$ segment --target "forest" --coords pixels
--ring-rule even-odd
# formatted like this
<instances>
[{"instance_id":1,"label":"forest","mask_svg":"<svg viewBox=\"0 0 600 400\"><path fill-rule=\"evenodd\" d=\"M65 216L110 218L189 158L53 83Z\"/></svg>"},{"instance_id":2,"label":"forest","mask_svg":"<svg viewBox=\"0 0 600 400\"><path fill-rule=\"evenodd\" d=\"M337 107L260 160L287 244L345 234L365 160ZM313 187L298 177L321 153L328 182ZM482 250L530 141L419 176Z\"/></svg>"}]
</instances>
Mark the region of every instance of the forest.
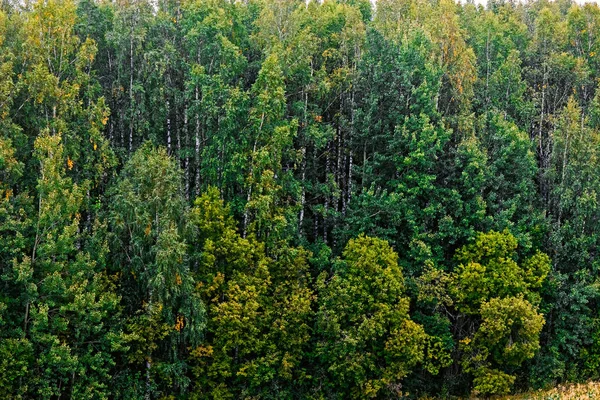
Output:
<instances>
[{"instance_id":1,"label":"forest","mask_svg":"<svg viewBox=\"0 0 600 400\"><path fill-rule=\"evenodd\" d=\"M439 399L506 394L600 379L600 8L595 4L579 5L569 0L489 0L486 6L450 0L25 0L0 0L0 399Z\"/></svg>"}]
</instances>

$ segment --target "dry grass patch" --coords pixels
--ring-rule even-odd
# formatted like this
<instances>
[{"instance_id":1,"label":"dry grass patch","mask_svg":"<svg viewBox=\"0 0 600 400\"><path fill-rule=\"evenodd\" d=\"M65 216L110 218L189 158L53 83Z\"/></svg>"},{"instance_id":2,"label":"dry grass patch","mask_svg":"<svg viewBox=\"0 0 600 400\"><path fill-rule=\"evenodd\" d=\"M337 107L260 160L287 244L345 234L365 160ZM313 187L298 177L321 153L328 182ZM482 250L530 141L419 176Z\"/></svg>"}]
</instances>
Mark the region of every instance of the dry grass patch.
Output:
<instances>
[{"instance_id":1,"label":"dry grass patch","mask_svg":"<svg viewBox=\"0 0 600 400\"><path fill-rule=\"evenodd\" d=\"M500 396L493 398L496 400L561 400L592 399L596 399L600 400L600 382L591 382L584 384L576 384L560 385L549 390L544 390L509 396Z\"/></svg>"}]
</instances>

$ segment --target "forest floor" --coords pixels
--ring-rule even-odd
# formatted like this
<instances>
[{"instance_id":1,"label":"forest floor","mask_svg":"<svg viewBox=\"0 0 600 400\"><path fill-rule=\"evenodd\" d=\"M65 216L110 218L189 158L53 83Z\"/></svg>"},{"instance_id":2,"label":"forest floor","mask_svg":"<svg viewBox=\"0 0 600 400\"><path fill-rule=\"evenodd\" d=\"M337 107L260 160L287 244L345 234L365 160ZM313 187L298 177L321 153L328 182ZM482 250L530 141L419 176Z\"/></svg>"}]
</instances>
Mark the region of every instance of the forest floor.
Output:
<instances>
[{"instance_id":1,"label":"forest floor","mask_svg":"<svg viewBox=\"0 0 600 400\"><path fill-rule=\"evenodd\" d=\"M584 384L574 384L560 385L551 389L547 390L534 391L516 395L494 397L494 400L564 400L587 399L596 399L600 400L600 382L591 382Z\"/></svg>"}]
</instances>

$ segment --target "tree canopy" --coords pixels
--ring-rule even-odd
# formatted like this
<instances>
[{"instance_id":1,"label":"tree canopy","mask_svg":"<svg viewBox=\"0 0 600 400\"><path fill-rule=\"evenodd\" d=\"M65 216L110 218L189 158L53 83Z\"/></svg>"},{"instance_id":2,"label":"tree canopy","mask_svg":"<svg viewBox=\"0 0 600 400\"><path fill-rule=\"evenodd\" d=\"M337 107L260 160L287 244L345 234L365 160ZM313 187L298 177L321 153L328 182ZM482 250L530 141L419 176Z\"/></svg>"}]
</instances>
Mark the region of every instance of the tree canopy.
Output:
<instances>
[{"instance_id":1,"label":"tree canopy","mask_svg":"<svg viewBox=\"0 0 600 400\"><path fill-rule=\"evenodd\" d=\"M490 0L486 6L448 0L234 0L35 0L0 2L0 397L13 399L239 399L445 398L472 394L486 396L600 378L600 89L600 6L567 0L522 2Z\"/></svg>"}]
</instances>

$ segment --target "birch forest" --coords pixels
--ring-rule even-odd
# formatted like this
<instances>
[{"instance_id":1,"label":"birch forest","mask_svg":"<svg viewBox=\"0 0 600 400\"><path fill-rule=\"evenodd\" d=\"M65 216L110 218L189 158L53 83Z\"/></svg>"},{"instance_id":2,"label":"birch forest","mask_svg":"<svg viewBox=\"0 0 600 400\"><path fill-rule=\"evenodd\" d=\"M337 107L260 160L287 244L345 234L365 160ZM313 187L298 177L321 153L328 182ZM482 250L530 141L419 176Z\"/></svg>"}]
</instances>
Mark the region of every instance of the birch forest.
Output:
<instances>
[{"instance_id":1,"label":"birch forest","mask_svg":"<svg viewBox=\"0 0 600 400\"><path fill-rule=\"evenodd\" d=\"M450 399L502 395L600 379L600 7L566 0L491 0L485 5L447 0L65 0L0 0L0 399Z\"/></svg>"}]
</instances>

